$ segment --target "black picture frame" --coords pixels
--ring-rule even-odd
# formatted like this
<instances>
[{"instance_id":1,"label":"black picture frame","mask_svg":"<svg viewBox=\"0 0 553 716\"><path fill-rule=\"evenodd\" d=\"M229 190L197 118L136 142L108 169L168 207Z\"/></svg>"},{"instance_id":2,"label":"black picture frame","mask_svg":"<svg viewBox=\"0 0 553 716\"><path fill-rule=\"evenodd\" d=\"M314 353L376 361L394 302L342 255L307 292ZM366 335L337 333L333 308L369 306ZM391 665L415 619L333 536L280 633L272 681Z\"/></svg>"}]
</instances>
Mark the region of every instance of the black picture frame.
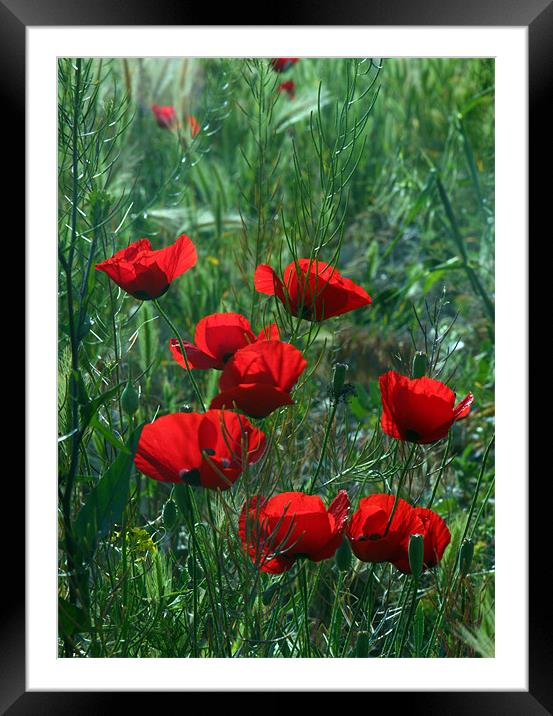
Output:
<instances>
[{"instance_id":1,"label":"black picture frame","mask_svg":"<svg viewBox=\"0 0 553 716\"><path fill-rule=\"evenodd\" d=\"M541 178L541 170L551 168L551 89L553 85L553 0L387 0L336 2L324 0L314 3L305 1L292 3L271 3L271 14L256 22L237 23L236 5L218 6L219 25L271 25L528 26L529 56L529 160L530 164L529 205L529 232L536 240L548 226L551 182ZM20 175L15 177L11 168L8 195L10 212L22 216L24 211L24 166L21 160L25 122L25 32L27 26L138 25L210 25L214 9L184 0L159 0L153 3L142 0L93 0L78 3L74 0L0 0L0 84L2 137L7 137L18 159L11 164ZM417 692L371 693L367 708L375 708L377 702L403 706L413 713L458 715L471 714L531 716L553 713L553 641L548 617L551 607L549 580L551 559L547 557L544 577L544 544L551 545L551 536L547 534L550 519L551 476L538 474L539 486L529 485L530 510L529 529L530 546L529 603L529 690L525 692ZM95 714L118 709L130 694L93 692L27 692L25 684L25 623L23 514L25 502L24 483L21 476L10 484L10 511L18 509L18 535L3 552L3 607L0 613L0 712L16 716L23 714ZM151 694L140 693L142 709L154 704ZM513 579L525 578L513 564ZM532 431L530 444L535 446L539 440ZM17 221L19 235L22 221ZM517 396L523 402L527 396Z\"/></svg>"}]
</instances>

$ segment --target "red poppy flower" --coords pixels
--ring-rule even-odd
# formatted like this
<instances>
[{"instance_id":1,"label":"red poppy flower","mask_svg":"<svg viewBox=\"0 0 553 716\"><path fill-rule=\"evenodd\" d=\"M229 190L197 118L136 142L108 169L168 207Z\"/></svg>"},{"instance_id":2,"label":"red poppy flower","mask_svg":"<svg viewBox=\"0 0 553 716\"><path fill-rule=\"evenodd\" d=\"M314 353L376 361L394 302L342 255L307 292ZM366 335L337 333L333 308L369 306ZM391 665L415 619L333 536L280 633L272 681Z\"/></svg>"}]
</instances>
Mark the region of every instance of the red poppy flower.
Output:
<instances>
[{"instance_id":1,"label":"red poppy flower","mask_svg":"<svg viewBox=\"0 0 553 716\"><path fill-rule=\"evenodd\" d=\"M166 129L174 129L178 125L178 121L175 108L172 106L160 106L156 104L152 104L151 108L159 127Z\"/></svg>"},{"instance_id":2,"label":"red poppy flower","mask_svg":"<svg viewBox=\"0 0 553 716\"><path fill-rule=\"evenodd\" d=\"M349 514L350 505L347 493L342 489L327 510L320 497L298 492L287 492L276 495L268 500L260 496L256 496L243 506L239 520L239 533L243 546L259 570L276 574L289 570L297 558L304 557L316 562L332 557L342 542L345 528Z\"/></svg>"},{"instance_id":3,"label":"red poppy flower","mask_svg":"<svg viewBox=\"0 0 553 716\"><path fill-rule=\"evenodd\" d=\"M157 250L152 250L149 239L139 239L107 260L96 265L96 269L105 272L118 285L128 293L141 300L151 300L159 297L165 293L173 280L193 267L198 259L194 244L184 233L170 246Z\"/></svg>"},{"instance_id":4,"label":"red poppy flower","mask_svg":"<svg viewBox=\"0 0 553 716\"><path fill-rule=\"evenodd\" d=\"M419 534L423 534L424 538L424 568L430 568L436 566L441 559L446 548L451 540L451 534L446 524L442 518L430 509L418 507L413 510L421 522L423 527ZM401 571L405 573L411 573L407 550L403 555L393 561L394 566Z\"/></svg>"},{"instance_id":5,"label":"red poppy flower","mask_svg":"<svg viewBox=\"0 0 553 716\"><path fill-rule=\"evenodd\" d=\"M210 410L205 413L176 413L161 417L143 427L134 460L138 470L150 477L163 482L186 483L207 488L226 490L237 480L243 470L243 457L249 465L259 460L265 449L266 442L264 433L253 426L246 418L235 413L217 410Z\"/></svg>"},{"instance_id":6,"label":"red poppy flower","mask_svg":"<svg viewBox=\"0 0 553 716\"><path fill-rule=\"evenodd\" d=\"M252 417L265 417L281 406L293 404L290 392L308 363L301 352L290 344L275 340L263 340L238 350L225 366L220 379L220 392L211 403L212 408L229 408L236 407Z\"/></svg>"},{"instance_id":7,"label":"red poppy flower","mask_svg":"<svg viewBox=\"0 0 553 716\"><path fill-rule=\"evenodd\" d=\"M195 117L191 115L187 117L187 122L189 126L192 136L193 137L197 136L201 129L201 127L199 123Z\"/></svg>"},{"instance_id":8,"label":"red poppy flower","mask_svg":"<svg viewBox=\"0 0 553 716\"><path fill-rule=\"evenodd\" d=\"M364 289L349 279L342 277L338 271L330 265L313 259L298 259L297 264L293 262L284 270L284 280L283 282L269 265L258 265L254 275L254 287L261 293L276 296L291 314L312 321L319 321L351 311L371 303L372 299Z\"/></svg>"},{"instance_id":9,"label":"red poppy flower","mask_svg":"<svg viewBox=\"0 0 553 716\"><path fill-rule=\"evenodd\" d=\"M221 370L238 349L242 348L261 340L279 339L279 333L276 324L272 323L266 327L256 336L251 329L249 321L240 314L230 312L212 314L201 319L197 324L194 338L195 344L183 342L188 363L191 368L202 369L214 368ZM170 342L170 349L174 358L182 367L186 367L178 340L173 338Z\"/></svg>"},{"instance_id":10,"label":"red poppy flower","mask_svg":"<svg viewBox=\"0 0 553 716\"><path fill-rule=\"evenodd\" d=\"M352 550L359 559L366 562L376 562L391 561L401 558L407 552L410 535L423 532L423 525L415 510L404 500L399 498L398 503L391 522L388 527L396 496L388 494L374 494L360 500L358 509L353 515L347 531Z\"/></svg>"},{"instance_id":11,"label":"red poppy flower","mask_svg":"<svg viewBox=\"0 0 553 716\"><path fill-rule=\"evenodd\" d=\"M379 378L383 410L381 420L382 429L386 434L398 439L425 444L434 442L446 436L453 423L467 416L474 396L470 393L454 408L455 393L442 382L425 377L410 379L394 371L389 371Z\"/></svg>"},{"instance_id":12,"label":"red poppy flower","mask_svg":"<svg viewBox=\"0 0 553 716\"><path fill-rule=\"evenodd\" d=\"M296 63L297 63L299 58L274 58L270 60L272 66L275 71L281 73L286 71L292 67Z\"/></svg>"},{"instance_id":13,"label":"red poppy flower","mask_svg":"<svg viewBox=\"0 0 553 716\"><path fill-rule=\"evenodd\" d=\"M290 99L295 99L295 92L296 86L293 80L289 80L279 84L277 88L279 92L286 92Z\"/></svg>"}]
</instances>

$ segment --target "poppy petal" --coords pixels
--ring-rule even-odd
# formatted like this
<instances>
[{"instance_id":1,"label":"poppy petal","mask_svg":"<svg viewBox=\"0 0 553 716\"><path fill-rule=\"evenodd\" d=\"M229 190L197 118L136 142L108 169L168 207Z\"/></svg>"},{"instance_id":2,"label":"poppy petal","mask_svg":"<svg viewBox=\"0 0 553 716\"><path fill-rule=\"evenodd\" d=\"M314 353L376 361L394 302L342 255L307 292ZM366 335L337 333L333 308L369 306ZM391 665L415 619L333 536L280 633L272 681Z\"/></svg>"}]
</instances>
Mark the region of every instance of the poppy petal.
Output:
<instances>
[{"instance_id":1,"label":"poppy petal","mask_svg":"<svg viewBox=\"0 0 553 716\"><path fill-rule=\"evenodd\" d=\"M278 408L287 405L295 404L288 393L274 386L257 383L240 385L222 392L213 398L209 408L225 408L229 409L238 408L251 417L258 418L265 417Z\"/></svg>"},{"instance_id":2,"label":"poppy petal","mask_svg":"<svg viewBox=\"0 0 553 716\"><path fill-rule=\"evenodd\" d=\"M271 323L263 328L259 334L256 340L280 340L280 336L277 324L275 323Z\"/></svg>"},{"instance_id":3,"label":"poppy petal","mask_svg":"<svg viewBox=\"0 0 553 716\"><path fill-rule=\"evenodd\" d=\"M171 245L155 252L155 258L158 265L166 274L169 283L195 265L197 261L197 254L195 246L191 239L187 236L183 234Z\"/></svg>"},{"instance_id":4,"label":"poppy petal","mask_svg":"<svg viewBox=\"0 0 553 716\"><path fill-rule=\"evenodd\" d=\"M237 351L234 356L227 364L221 377L220 388L224 391L241 384L250 383L260 383L272 385L286 392L290 392L308 363L300 351L289 343L278 341L270 340L268 341L261 341Z\"/></svg>"},{"instance_id":5,"label":"poppy petal","mask_svg":"<svg viewBox=\"0 0 553 716\"><path fill-rule=\"evenodd\" d=\"M249 321L242 315L232 312L211 314L201 319L197 324L194 338L196 346L205 353L215 358L222 364L232 356L237 350L250 344L255 341L255 335L252 331Z\"/></svg>"},{"instance_id":6,"label":"poppy petal","mask_svg":"<svg viewBox=\"0 0 553 716\"><path fill-rule=\"evenodd\" d=\"M183 342L187 360L190 368L197 369L221 369L225 366L221 362L201 351L195 345L188 342ZM173 338L170 341L169 347L175 361L182 367L186 369L186 365L182 353L178 339Z\"/></svg>"},{"instance_id":7,"label":"poppy petal","mask_svg":"<svg viewBox=\"0 0 553 716\"><path fill-rule=\"evenodd\" d=\"M459 420L465 418L469 414L470 410L473 400L473 393L468 393L466 397L455 407L454 412L455 420Z\"/></svg>"},{"instance_id":8,"label":"poppy petal","mask_svg":"<svg viewBox=\"0 0 553 716\"><path fill-rule=\"evenodd\" d=\"M254 274L254 286L257 291L269 295L275 295L275 284L281 283L275 272L270 266L262 264L257 267Z\"/></svg>"},{"instance_id":9,"label":"poppy petal","mask_svg":"<svg viewBox=\"0 0 553 716\"><path fill-rule=\"evenodd\" d=\"M195 413L178 413L159 417L153 422L145 425L142 430L134 460L137 469L153 479L166 482L182 482L182 475L194 469L199 469L202 461L202 455L197 441L189 437L197 433L202 420L202 415Z\"/></svg>"}]
</instances>

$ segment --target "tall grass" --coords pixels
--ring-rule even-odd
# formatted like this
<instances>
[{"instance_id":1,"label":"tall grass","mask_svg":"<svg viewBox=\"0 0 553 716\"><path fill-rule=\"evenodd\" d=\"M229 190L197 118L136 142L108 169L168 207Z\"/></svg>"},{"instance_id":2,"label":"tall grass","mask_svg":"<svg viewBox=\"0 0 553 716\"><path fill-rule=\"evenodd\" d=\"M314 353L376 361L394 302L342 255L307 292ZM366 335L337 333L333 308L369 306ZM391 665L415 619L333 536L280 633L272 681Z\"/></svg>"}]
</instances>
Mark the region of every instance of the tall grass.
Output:
<instances>
[{"instance_id":1,"label":"tall grass","mask_svg":"<svg viewBox=\"0 0 553 716\"><path fill-rule=\"evenodd\" d=\"M493 655L494 555L493 540L494 290L494 69L492 60L305 59L294 65L295 100L278 91L279 80L266 60L159 59L97 60L77 58L59 60L59 526L60 654L69 657L457 657ZM173 284L160 303L182 337L192 338L196 322L208 313L233 310L247 315L256 331L274 318L283 336L303 351L309 363L294 395L295 404L262 420L269 446L262 461L247 469L233 488L221 494L156 482L138 473L131 462L141 425L165 413L202 409L190 381L168 352L170 333L155 303L136 301L94 270L94 265L143 235L167 245L183 232L193 239L200 257L195 268ZM448 523L453 538L439 566L416 580L386 564L365 564L352 556L346 541L335 558L318 563L305 560L281 576L258 572L239 541L236 520L250 495L311 489L327 503L344 487L353 503L370 492L396 492L401 475L404 498L435 509ZM476 403L468 419L454 426L447 440L411 450L380 431L378 375L393 367L407 374L416 351L430 355L433 373L463 395L472 389ZM303 256L323 259L365 287L374 299L372 307L313 325L294 317L253 289L253 271L260 262L280 267ZM159 129L149 108L152 103L175 105L181 118L194 115L202 127L200 134ZM194 379L205 404L216 394L218 377L215 371L194 371ZM331 394L335 363L347 363L348 395L338 401ZM128 385L139 395L137 413L124 410L123 392ZM469 537L475 546L468 570L458 552Z\"/></svg>"}]
</instances>

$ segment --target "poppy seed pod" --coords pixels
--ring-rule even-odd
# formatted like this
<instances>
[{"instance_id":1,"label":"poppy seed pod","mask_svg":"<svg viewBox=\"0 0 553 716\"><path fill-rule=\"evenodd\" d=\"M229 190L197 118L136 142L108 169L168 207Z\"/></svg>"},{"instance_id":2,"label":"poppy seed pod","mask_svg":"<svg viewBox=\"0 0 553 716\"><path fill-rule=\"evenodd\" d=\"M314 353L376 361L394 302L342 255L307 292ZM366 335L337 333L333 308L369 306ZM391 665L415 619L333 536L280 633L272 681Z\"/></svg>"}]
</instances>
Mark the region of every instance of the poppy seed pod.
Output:
<instances>
[{"instance_id":1,"label":"poppy seed pod","mask_svg":"<svg viewBox=\"0 0 553 716\"><path fill-rule=\"evenodd\" d=\"M355 658L367 658L369 653L370 640L367 632L361 632L358 636L355 649Z\"/></svg>"},{"instance_id":2,"label":"poppy seed pod","mask_svg":"<svg viewBox=\"0 0 553 716\"><path fill-rule=\"evenodd\" d=\"M344 539L342 543L336 552L335 556L336 566L340 572L345 572L349 570L351 566L352 558L352 553L350 545L348 540Z\"/></svg>"},{"instance_id":3,"label":"poppy seed pod","mask_svg":"<svg viewBox=\"0 0 553 716\"><path fill-rule=\"evenodd\" d=\"M132 383L133 382L129 380L121 396L121 406L124 412L131 416L136 413L139 407L139 396Z\"/></svg>"},{"instance_id":4,"label":"poppy seed pod","mask_svg":"<svg viewBox=\"0 0 553 716\"><path fill-rule=\"evenodd\" d=\"M424 556L424 536L421 534L411 534L408 547L408 557L410 569L415 579L418 579L423 570Z\"/></svg>"},{"instance_id":5,"label":"poppy seed pod","mask_svg":"<svg viewBox=\"0 0 553 716\"><path fill-rule=\"evenodd\" d=\"M474 553L474 543L471 539L467 539L462 542L459 554L459 571L462 577L467 575L471 567Z\"/></svg>"},{"instance_id":6,"label":"poppy seed pod","mask_svg":"<svg viewBox=\"0 0 553 716\"><path fill-rule=\"evenodd\" d=\"M343 363L337 363L334 365L333 378L333 398L338 399L342 393L344 386L346 373L348 369L348 365Z\"/></svg>"},{"instance_id":7,"label":"poppy seed pod","mask_svg":"<svg viewBox=\"0 0 553 716\"><path fill-rule=\"evenodd\" d=\"M413 359L412 371L414 379L421 378L426 375L428 367L428 362L427 355L423 352L417 352Z\"/></svg>"},{"instance_id":8,"label":"poppy seed pod","mask_svg":"<svg viewBox=\"0 0 553 716\"><path fill-rule=\"evenodd\" d=\"M162 512L163 523L166 529L170 532L175 527L177 520L177 512L175 502L171 499L164 504Z\"/></svg>"}]
</instances>

